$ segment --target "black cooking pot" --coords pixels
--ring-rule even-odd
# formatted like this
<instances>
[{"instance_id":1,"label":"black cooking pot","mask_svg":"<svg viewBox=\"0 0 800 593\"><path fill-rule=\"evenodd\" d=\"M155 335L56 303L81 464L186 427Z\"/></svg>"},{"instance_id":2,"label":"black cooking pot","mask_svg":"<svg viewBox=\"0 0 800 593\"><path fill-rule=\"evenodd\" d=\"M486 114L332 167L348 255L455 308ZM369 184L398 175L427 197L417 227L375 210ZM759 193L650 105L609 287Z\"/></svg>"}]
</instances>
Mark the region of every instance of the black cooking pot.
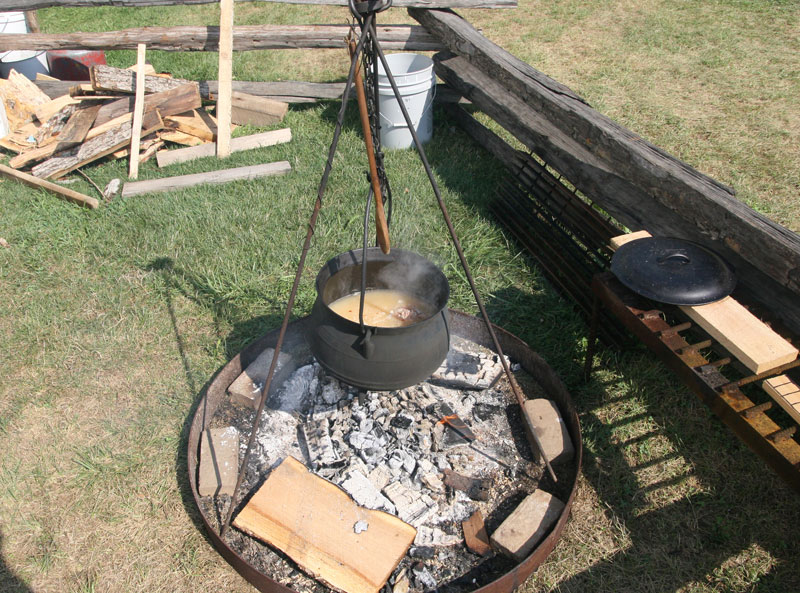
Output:
<instances>
[{"instance_id":1,"label":"black cooking pot","mask_svg":"<svg viewBox=\"0 0 800 593\"><path fill-rule=\"evenodd\" d=\"M438 368L449 350L449 321L447 313L449 285L445 276L434 264L414 252L395 249L385 255L377 246L366 251L367 266L366 289L389 289L400 290L430 304L435 311L431 317L404 327L375 327L348 320L332 311L328 306L337 299L361 291L362 250L354 250L338 255L327 262L316 278L317 298L313 307L306 337L312 352L327 372L349 384L369 390L389 390L400 389L425 380Z\"/></svg>"}]
</instances>

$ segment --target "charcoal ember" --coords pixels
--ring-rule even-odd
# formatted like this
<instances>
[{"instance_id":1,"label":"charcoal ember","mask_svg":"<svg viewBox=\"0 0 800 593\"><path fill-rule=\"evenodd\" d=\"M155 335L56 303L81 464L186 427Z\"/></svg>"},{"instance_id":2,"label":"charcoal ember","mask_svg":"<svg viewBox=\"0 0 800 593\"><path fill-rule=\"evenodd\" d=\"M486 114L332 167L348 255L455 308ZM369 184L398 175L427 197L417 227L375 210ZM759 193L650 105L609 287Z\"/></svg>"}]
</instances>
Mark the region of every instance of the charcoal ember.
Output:
<instances>
[{"instance_id":1,"label":"charcoal ember","mask_svg":"<svg viewBox=\"0 0 800 593\"><path fill-rule=\"evenodd\" d=\"M373 484L363 473L356 471L352 471L347 474L347 476L340 485L357 503L367 508L384 510L393 514L397 511L394 504L377 490Z\"/></svg>"},{"instance_id":2,"label":"charcoal ember","mask_svg":"<svg viewBox=\"0 0 800 593\"><path fill-rule=\"evenodd\" d=\"M500 414L503 410L502 406L479 402L472 407L473 418L478 421L484 421L495 415Z\"/></svg>"},{"instance_id":3,"label":"charcoal ember","mask_svg":"<svg viewBox=\"0 0 800 593\"><path fill-rule=\"evenodd\" d=\"M412 572L417 586L424 591L428 591L437 588L437 582L436 580L425 566L420 563L416 563L412 568Z\"/></svg>"},{"instance_id":4,"label":"charcoal ember","mask_svg":"<svg viewBox=\"0 0 800 593\"><path fill-rule=\"evenodd\" d=\"M309 461L312 468L316 469L320 468L341 467L345 465L347 460L341 456L335 447L331 437L328 417L323 419L307 421L302 427L303 432L309 455Z\"/></svg>"},{"instance_id":5,"label":"charcoal ember","mask_svg":"<svg viewBox=\"0 0 800 593\"><path fill-rule=\"evenodd\" d=\"M395 428L408 429L414 421L414 418L408 414L402 413L394 416L390 422L390 425Z\"/></svg>"},{"instance_id":6,"label":"charcoal ember","mask_svg":"<svg viewBox=\"0 0 800 593\"><path fill-rule=\"evenodd\" d=\"M459 474L451 470L444 470L444 483L448 486L466 493L471 499L483 501L489 500L492 484L492 480L488 478L475 478Z\"/></svg>"}]
</instances>

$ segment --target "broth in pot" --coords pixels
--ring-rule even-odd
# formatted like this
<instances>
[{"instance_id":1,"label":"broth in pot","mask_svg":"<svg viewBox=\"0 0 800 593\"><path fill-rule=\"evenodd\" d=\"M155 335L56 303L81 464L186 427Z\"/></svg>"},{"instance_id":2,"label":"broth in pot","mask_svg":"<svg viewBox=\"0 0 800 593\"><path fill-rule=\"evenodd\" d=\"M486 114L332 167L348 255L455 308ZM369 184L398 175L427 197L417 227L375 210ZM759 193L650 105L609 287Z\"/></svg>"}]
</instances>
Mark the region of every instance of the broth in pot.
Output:
<instances>
[{"instance_id":1,"label":"broth in pot","mask_svg":"<svg viewBox=\"0 0 800 593\"><path fill-rule=\"evenodd\" d=\"M411 325L432 316L435 311L430 304L416 297L402 291L391 289L371 289L366 291L363 316L365 325L377 327L402 327ZM355 323L359 323L360 291L337 299L328 306L333 312Z\"/></svg>"}]
</instances>

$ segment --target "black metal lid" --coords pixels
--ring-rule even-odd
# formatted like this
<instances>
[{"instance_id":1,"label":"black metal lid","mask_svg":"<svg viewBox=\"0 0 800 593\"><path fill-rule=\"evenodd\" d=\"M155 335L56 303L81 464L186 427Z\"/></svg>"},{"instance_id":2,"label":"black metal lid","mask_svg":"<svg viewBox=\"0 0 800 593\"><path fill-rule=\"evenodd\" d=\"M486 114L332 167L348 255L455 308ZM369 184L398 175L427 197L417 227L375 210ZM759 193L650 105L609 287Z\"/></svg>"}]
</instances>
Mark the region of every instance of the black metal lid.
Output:
<instances>
[{"instance_id":1,"label":"black metal lid","mask_svg":"<svg viewBox=\"0 0 800 593\"><path fill-rule=\"evenodd\" d=\"M678 305L700 305L720 300L731 293L736 283L735 272L728 262L718 254L696 243L676 238L653 237L640 239L622 245L615 253L611 262L611 270L623 284L638 294L659 302Z\"/></svg>"}]
</instances>

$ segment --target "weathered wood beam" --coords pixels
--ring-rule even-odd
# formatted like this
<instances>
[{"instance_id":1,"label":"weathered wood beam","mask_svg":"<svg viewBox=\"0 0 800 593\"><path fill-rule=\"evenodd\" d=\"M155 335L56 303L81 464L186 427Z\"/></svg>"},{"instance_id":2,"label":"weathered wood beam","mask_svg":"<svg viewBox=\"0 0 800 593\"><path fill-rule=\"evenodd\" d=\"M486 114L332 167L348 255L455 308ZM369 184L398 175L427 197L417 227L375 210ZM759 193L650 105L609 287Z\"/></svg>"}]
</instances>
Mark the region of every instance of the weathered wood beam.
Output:
<instances>
[{"instance_id":1,"label":"weathered wood beam","mask_svg":"<svg viewBox=\"0 0 800 593\"><path fill-rule=\"evenodd\" d=\"M569 89L539 72L491 42L456 14L448 11L427 11L412 9L408 12L460 56L442 54L435 56L435 68L438 75L522 141L622 223L633 229L646 229L655 235L677 236L698 241L720 252L733 262L745 288L771 309L783 309L784 301L793 311L785 315L779 310L773 312L786 319L793 317L792 326L800 329L800 236L746 206L735 198L731 189L703 174L596 111ZM773 300L763 289L766 278L772 279L770 286L781 290L782 297Z\"/></svg>"},{"instance_id":2,"label":"weathered wood beam","mask_svg":"<svg viewBox=\"0 0 800 593\"><path fill-rule=\"evenodd\" d=\"M98 200L70 189L62 187L54 183L40 179L29 174L15 170L0 163L0 176L16 180L31 187L48 191L62 198L72 202L95 210L99 204Z\"/></svg>"},{"instance_id":3,"label":"weathered wood beam","mask_svg":"<svg viewBox=\"0 0 800 593\"><path fill-rule=\"evenodd\" d=\"M117 6L127 7L187 5L216 3L220 0L0 0L0 11L32 10L57 6L82 7ZM446 8L513 8L517 6L517 0L393 0L394 7ZM254 1L277 2L292 4L309 4L347 6L347 0L256 0ZM236 0L242 2L254 0Z\"/></svg>"},{"instance_id":4,"label":"weathered wood beam","mask_svg":"<svg viewBox=\"0 0 800 593\"><path fill-rule=\"evenodd\" d=\"M82 32L54 34L30 33L26 35L0 34L0 46L6 50L52 50L63 49L86 50L109 50L136 49L139 43L145 43L150 50L176 51L204 51L217 52L219 45L219 26L177 26L173 27L149 27L96 33ZM233 50L238 51L284 49L346 48L344 40L350 29L348 25L249 25L233 27ZM419 25L384 25L377 27L378 39L385 50L438 51L444 48L443 44Z\"/></svg>"}]
</instances>

